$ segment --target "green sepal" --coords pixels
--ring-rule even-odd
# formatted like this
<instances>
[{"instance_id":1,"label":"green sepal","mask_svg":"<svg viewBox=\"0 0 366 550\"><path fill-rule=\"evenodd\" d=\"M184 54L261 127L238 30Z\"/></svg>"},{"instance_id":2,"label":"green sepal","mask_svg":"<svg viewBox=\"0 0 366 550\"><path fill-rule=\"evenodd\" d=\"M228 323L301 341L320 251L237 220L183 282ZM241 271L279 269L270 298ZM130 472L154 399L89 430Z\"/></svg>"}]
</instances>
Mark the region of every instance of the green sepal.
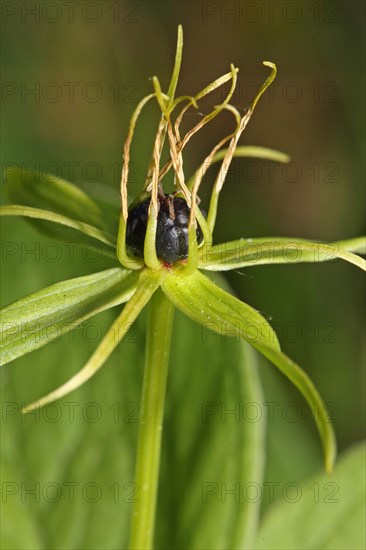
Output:
<instances>
[{"instance_id":1,"label":"green sepal","mask_svg":"<svg viewBox=\"0 0 366 550\"><path fill-rule=\"evenodd\" d=\"M142 310L159 286L166 274L162 271L158 272L146 269L141 272L132 272L126 277L130 277L134 280L133 290L124 301L128 302L112 325L84 367L65 383L40 399L26 406L21 412L27 413L63 397L78 388L98 372L127 332Z\"/></svg>"},{"instance_id":2,"label":"green sepal","mask_svg":"<svg viewBox=\"0 0 366 550\"><path fill-rule=\"evenodd\" d=\"M93 183L83 185L87 193L76 185L54 175L15 167L9 167L4 176L4 195L8 202L13 204L45 210L93 226L98 229L115 233L118 222L119 210L117 201L116 208L109 196L114 191L105 185ZM64 240L75 240L83 242L90 242L90 239L86 239L72 229L64 227L60 228L44 219L29 219L28 222L39 231L49 236ZM93 193L97 198L92 198Z\"/></svg>"},{"instance_id":3,"label":"green sepal","mask_svg":"<svg viewBox=\"0 0 366 550\"><path fill-rule=\"evenodd\" d=\"M171 275L166 277L162 284L162 289L175 306L193 320L203 325L206 332L216 332L229 336L241 336L250 343L259 342L270 345L279 350L280 348L276 334L266 319L255 309L239 300L219 287L198 271L188 276Z\"/></svg>"},{"instance_id":4,"label":"green sepal","mask_svg":"<svg viewBox=\"0 0 366 550\"><path fill-rule=\"evenodd\" d=\"M5 364L21 356L45 345L76 327L85 320L99 312L127 301L134 294L138 280L138 274L118 267L87 276L67 280L47 287L7 306L1 312L0 338L1 364Z\"/></svg>"},{"instance_id":5,"label":"green sepal","mask_svg":"<svg viewBox=\"0 0 366 550\"><path fill-rule=\"evenodd\" d=\"M18 205L8 205L0 207L0 216L21 216L33 219L38 221L45 220L52 223L50 225L59 224L63 227L56 232L55 236L64 240L68 240L67 228L73 229L73 235L79 235L79 241L86 243L94 242L95 239L105 244L100 246L102 252L112 253L112 249L116 247L114 236L96 227L81 221L69 218L63 215L46 210L30 207ZM107 245L107 249L104 245Z\"/></svg>"},{"instance_id":6,"label":"green sepal","mask_svg":"<svg viewBox=\"0 0 366 550\"><path fill-rule=\"evenodd\" d=\"M266 320L255 310L223 290L198 271L188 277L168 276L161 285L163 290L174 305L189 317L203 326L206 333L210 331L219 333L225 337L230 335L242 337L250 343L279 369L299 390L307 401L313 412L322 442L325 456L325 464L327 471L331 471L336 453L335 438L326 408L317 390L305 372L281 351L276 334Z\"/></svg>"},{"instance_id":7,"label":"green sepal","mask_svg":"<svg viewBox=\"0 0 366 550\"><path fill-rule=\"evenodd\" d=\"M355 265L366 271L366 261L352 252L365 253L366 245L366 238L362 237L330 243L330 244L293 238L284 238L268 237L266 238L241 239L216 245L207 249L203 246L200 250L200 258L199 267L206 270L223 271L245 267L268 264L291 264L305 262L320 262L341 259Z\"/></svg>"},{"instance_id":8,"label":"green sepal","mask_svg":"<svg viewBox=\"0 0 366 550\"><path fill-rule=\"evenodd\" d=\"M106 228L100 207L90 196L75 185L57 176L50 174L43 174L29 170L13 169L6 176L4 187L6 195L9 199L11 203L47 210L93 225L101 229Z\"/></svg>"},{"instance_id":9,"label":"green sepal","mask_svg":"<svg viewBox=\"0 0 366 550\"><path fill-rule=\"evenodd\" d=\"M261 353L283 373L297 388L306 400L312 412L322 441L324 457L325 468L328 473L332 472L336 456L336 444L335 435L327 409L319 393L311 380L308 376L299 366L280 350L259 342L252 345Z\"/></svg>"}]
</instances>

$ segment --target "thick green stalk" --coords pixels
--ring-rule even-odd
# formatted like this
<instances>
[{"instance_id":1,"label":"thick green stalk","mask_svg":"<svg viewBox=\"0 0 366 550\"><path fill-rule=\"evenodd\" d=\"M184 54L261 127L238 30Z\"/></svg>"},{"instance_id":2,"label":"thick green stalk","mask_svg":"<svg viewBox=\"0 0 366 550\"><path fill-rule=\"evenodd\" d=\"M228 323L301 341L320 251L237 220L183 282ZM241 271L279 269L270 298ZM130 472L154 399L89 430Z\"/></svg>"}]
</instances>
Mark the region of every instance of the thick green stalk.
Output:
<instances>
[{"instance_id":1,"label":"thick green stalk","mask_svg":"<svg viewBox=\"0 0 366 550\"><path fill-rule=\"evenodd\" d=\"M154 530L159 474L162 428L171 336L173 323L174 307L159 288L150 301L148 308L148 324L145 368L141 404L141 410L135 481L138 488L138 500L134 506L132 521L130 544L130 550L147 550L153 548Z\"/></svg>"}]
</instances>

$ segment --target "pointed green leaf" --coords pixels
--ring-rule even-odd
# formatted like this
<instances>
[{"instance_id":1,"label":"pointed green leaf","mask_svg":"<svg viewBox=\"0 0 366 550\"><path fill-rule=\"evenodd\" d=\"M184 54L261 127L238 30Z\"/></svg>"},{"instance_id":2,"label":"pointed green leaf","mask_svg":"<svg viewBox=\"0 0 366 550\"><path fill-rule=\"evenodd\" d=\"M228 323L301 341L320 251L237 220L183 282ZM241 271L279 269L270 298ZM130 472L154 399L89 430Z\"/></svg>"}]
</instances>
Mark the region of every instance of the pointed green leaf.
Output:
<instances>
[{"instance_id":1,"label":"pointed green leaf","mask_svg":"<svg viewBox=\"0 0 366 550\"><path fill-rule=\"evenodd\" d=\"M299 366L280 350L260 342L254 342L254 347L275 365L298 389L306 400L313 414L322 442L324 454L325 466L328 473L332 471L336 455L336 444L335 437L330 418L324 403L313 383L305 372Z\"/></svg>"},{"instance_id":2,"label":"pointed green leaf","mask_svg":"<svg viewBox=\"0 0 366 550\"><path fill-rule=\"evenodd\" d=\"M287 264L305 262L322 262L337 259L342 259L366 271L366 261L351 252L357 252L364 253L366 246L366 237L361 237L327 244L314 241L290 238L270 238L241 239L213 246L207 250L204 246L200 249L200 260L199 267L207 270L222 271L265 264Z\"/></svg>"},{"instance_id":3,"label":"pointed green leaf","mask_svg":"<svg viewBox=\"0 0 366 550\"><path fill-rule=\"evenodd\" d=\"M294 483L286 496L270 509L259 530L254 550L317 550L322 549L333 550L364 549L366 545L365 526L366 509L365 464L365 444L361 443L347 451L338 462L332 475L320 474L300 484Z\"/></svg>"},{"instance_id":4,"label":"pointed green leaf","mask_svg":"<svg viewBox=\"0 0 366 550\"><path fill-rule=\"evenodd\" d=\"M198 271L186 277L174 275L166 277L162 284L162 289L175 306L192 319L203 325L207 333L217 332L223 335L241 337L250 343L261 342L271 345L276 349L280 349L277 337L271 326L261 314L249 305L242 302L219 287Z\"/></svg>"},{"instance_id":5,"label":"pointed green leaf","mask_svg":"<svg viewBox=\"0 0 366 550\"><path fill-rule=\"evenodd\" d=\"M104 364L116 347L121 341L148 301L159 286L160 282L166 275L162 272L154 272L148 269L146 269L138 275L134 272L130 273L129 277L132 277L134 281L138 279L137 285L130 294L126 305L120 314L114 322L84 367L65 383L61 386L35 402L23 408L23 413L28 413L63 397L81 386L95 374Z\"/></svg>"},{"instance_id":6,"label":"pointed green leaf","mask_svg":"<svg viewBox=\"0 0 366 550\"><path fill-rule=\"evenodd\" d=\"M205 333L217 332L225 336L240 336L249 342L274 364L299 390L305 398L312 410L322 441L325 457L326 470L331 471L336 452L334 435L327 411L323 402L315 387L305 372L281 351L276 335L269 323L256 311L230 294L224 291L200 273L197 272L188 277L180 277L172 275L164 280L162 287L169 299L182 311L191 318L204 326Z\"/></svg>"},{"instance_id":7,"label":"pointed green leaf","mask_svg":"<svg viewBox=\"0 0 366 550\"><path fill-rule=\"evenodd\" d=\"M12 169L6 176L6 180L4 185L6 194L11 202L15 204L32 207L53 212L97 227L101 229L106 228L103 218L101 210L97 203L93 200L83 191L73 184L57 176L50 174L42 174L35 171L31 171L18 169Z\"/></svg>"},{"instance_id":8,"label":"pointed green leaf","mask_svg":"<svg viewBox=\"0 0 366 550\"><path fill-rule=\"evenodd\" d=\"M45 288L7 306L1 312L1 346L2 364L9 362L52 341L77 326L83 321L95 314L106 309L127 301L135 291L138 279L138 275L122 268L114 268L102 272L61 282Z\"/></svg>"},{"instance_id":9,"label":"pointed green leaf","mask_svg":"<svg viewBox=\"0 0 366 550\"><path fill-rule=\"evenodd\" d=\"M74 346L66 346L62 339L42 349L36 361L32 355L24 356L19 365L5 370L2 398L4 409L1 455L12 465L11 471L3 471L3 509L7 523L1 531L3 548L30 548L34 550L87 548L93 550L127 548L133 501L142 495L134 483L134 468L144 354L144 324L140 317L131 337L119 345L99 374L69 397L24 417L20 414L21 402L28 401L52 383L49 376L65 379L70 375L70 366L89 353L92 345L77 335ZM264 414L255 422L251 413L265 409L261 393L254 350L244 342L213 335L204 342L197 326L178 312L173 342L163 433L163 457L159 490L155 548L252 548L259 516L260 500L249 501L242 495L237 503L235 495L224 493L240 483L237 493L248 485L260 488L262 481L264 458ZM224 412L238 406L237 416ZM40 498L29 492L32 488L39 492ZM105 321L111 322L107 311Z\"/></svg>"},{"instance_id":10,"label":"pointed green leaf","mask_svg":"<svg viewBox=\"0 0 366 550\"><path fill-rule=\"evenodd\" d=\"M11 167L6 174L4 183L5 195L12 204L46 210L115 234L117 228L120 210L120 201L118 193L113 194L115 190L108 186L97 183L80 184L79 187L57 176L50 174L43 174L38 172ZM29 223L43 233L58 238L85 242L91 241L73 229L61 228L42 219L28 219Z\"/></svg>"},{"instance_id":11,"label":"pointed green leaf","mask_svg":"<svg viewBox=\"0 0 366 550\"><path fill-rule=\"evenodd\" d=\"M359 254L366 255L366 236L357 237L352 239L343 240L332 243L336 246L339 246L340 249Z\"/></svg>"},{"instance_id":12,"label":"pointed green leaf","mask_svg":"<svg viewBox=\"0 0 366 550\"><path fill-rule=\"evenodd\" d=\"M39 351L36 360L33 354L26 355L12 368L4 368L1 387L3 408L1 458L2 465L1 548L12 550L26 549L43 550L62 548L66 550L81 548L93 550L127 548L132 501L140 495L134 483L133 473L136 448L136 435L139 417L139 404L144 355L144 327L140 322L127 342L117 348L109 361L108 367L74 394L64 400L25 416L21 412L22 405L70 374L70 369L91 352L94 345L77 330L73 345L66 345L64 337ZM106 311L103 315L103 325L110 322L111 313Z\"/></svg>"},{"instance_id":13,"label":"pointed green leaf","mask_svg":"<svg viewBox=\"0 0 366 550\"><path fill-rule=\"evenodd\" d=\"M50 211L43 210L36 208L28 207L17 205L0 206L0 216L22 216L40 220L45 220L65 226L76 230L113 248L115 247L115 238L108 233L88 224ZM59 235L63 235L62 231Z\"/></svg>"}]
</instances>

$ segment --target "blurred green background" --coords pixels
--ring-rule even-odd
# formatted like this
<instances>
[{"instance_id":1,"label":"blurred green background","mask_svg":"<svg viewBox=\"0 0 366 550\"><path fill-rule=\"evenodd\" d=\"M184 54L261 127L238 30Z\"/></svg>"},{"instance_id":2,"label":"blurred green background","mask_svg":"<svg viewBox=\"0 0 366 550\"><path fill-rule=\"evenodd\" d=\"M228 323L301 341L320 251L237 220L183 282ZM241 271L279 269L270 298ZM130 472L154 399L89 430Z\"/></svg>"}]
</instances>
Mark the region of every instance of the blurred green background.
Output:
<instances>
[{"instance_id":1,"label":"blurred green background","mask_svg":"<svg viewBox=\"0 0 366 550\"><path fill-rule=\"evenodd\" d=\"M152 89L149 78L156 74L166 89L169 80L175 48L177 25L182 22L184 30L183 62L178 94L193 94L229 69L231 61L239 68L238 90L231 102L243 109L249 104L255 87L268 75L261 61L272 60L279 68L273 89L264 96L239 143L271 147L289 153L292 163L289 167L258 161L235 161L222 195L215 235L216 243L242 237L291 236L330 241L364 234L365 198L364 66L364 2L198 2L189 1L107 2L62 3L2 2L2 164L4 173L14 165L56 173L95 192L95 183L103 184L109 197L118 188L122 150L129 119L137 102ZM228 274L227 279L238 296L270 317L286 352L307 370L332 410L340 452L364 437L364 377L365 291L362 272L338 261L326 264L257 267ZM48 241L19 219L3 221L3 305L61 279L87 274L111 265L107 260L88 261L76 250L74 262L63 258L51 262L43 252ZM79 354L64 340L6 367L3 379L7 400L29 401L40 396L77 369L95 347L93 342L80 342ZM300 480L322 466L320 447L310 414L301 401L302 419L294 424L278 419L267 427L267 479ZM136 196L143 183L157 121L157 111L149 109L138 125L133 149L130 194ZM231 131L231 120L224 115L190 142L185 159L187 173L196 168L217 140ZM268 364L261 365L266 402L299 403L297 392ZM109 369L116 369L122 382L129 370L121 371L117 352L99 380L80 391L87 401L98 399L98 387L106 388ZM126 391L127 401L138 402L144 327L140 320L138 341L130 346L135 350L136 380ZM41 421L29 445L40 443L39 452L46 450L47 464L53 461L51 429L49 448L41 434ZM27 471L27 452L21 441L5 444L5 455L25 457L24 476ZM67 453L87 452L90 433L83 443L78 435ZM212 170L201 196L205 205L214 176ZM218 100L219 94L199 106L202 113ZM194 124L201 116L192 110L186 125ZM99 320L106 327L113 317L108 311ZM27 246L42 252L24 256ZM66 360L60 368L59 353ZM58 426L57 437L62 437L62 427ZM14 249L8 243L22 243ZM118 398L115 386L109 390Z\"/></svg>"}]
</instances>

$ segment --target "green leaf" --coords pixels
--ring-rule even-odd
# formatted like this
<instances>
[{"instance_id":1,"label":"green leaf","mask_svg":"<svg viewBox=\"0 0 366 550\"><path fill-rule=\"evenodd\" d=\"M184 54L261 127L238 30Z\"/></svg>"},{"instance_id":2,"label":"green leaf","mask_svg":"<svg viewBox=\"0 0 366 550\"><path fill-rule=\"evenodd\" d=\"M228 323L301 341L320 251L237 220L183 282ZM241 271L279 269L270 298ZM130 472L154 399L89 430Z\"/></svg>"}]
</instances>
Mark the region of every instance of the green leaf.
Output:
<instances>
[{"instance_id":1,"label":"green leaf","mask_svg":"<svg viewBox=\"0 0 366 550\"><path fill-rule=\"evenodd\" d=\"M101 311L127 301L135 291L138 279L138 275L122 268L114 268L102 272L61 282L45 288L11 304L1 311L1 342L2 364L9 362L56 339L73 328L77 327L81 322Z\"/></svg>"},{"instance_id":2,"label":"green leaf","mask_svg":"<svg viewBox=\"0 0 366 550\"><path fill-rule=\"evenodd\" d=\"M287 500L283 500L274 505L265 518L259 530L255 546L256 550L288 549L309 550L333 550L364 549L366 545L365 532L364 528L366 512L365 505L366 501L365 472L365 445L362 443L351 449L343 455L337 464L331 477L321 474L301 484L293 483L293 491L289 490L287 494Z\"/></svg>"},{"instance_id":3,"label":"green leaf","mask_svg":"<svg viewBox=\"0 0 366 550\"><path fill-rule=\"evenodd\" d=\"M35 171L12 168L5 176L5 181L4 185L5 195L11 203L18 205L45 210L97 228L115 234L117 229L120 210L120 201L118 193L114 194L114 189L102 184L94 183L83 184L79 187L57 176L50 174L42 174ZM93 241L73 229L58 226L38 218L27 221L41 232L58 239L79 241L88 243ZM85 191L80 188L84 187Z\"/></svg>"},{"instance_id":4,"label":"green leaf","mask_svg":"<svg viewBox=\"0 0 366 550\"><path fill-rule=\"evenodd\" d=\"M200 250L200 260L199 267L207 270L222 271L265 264L286 264L306 262L321 262L333 260L339 258L366 270L366 261L351 252L364 253L366 246L366 237L360 237L348 240L340 241L329 244L292 238L279 238L269 237L267 238L241 239L213 246L207 250L203 246Z\"/></svg>"},{"instance_id":5,"label":"green leaf","mask_svg":"<svg viewBox=\"0 0 366 550\"><path fill-rule=\"evenodd\" d=\"M306 373L293 361L280 350L261 342L254 342L253 345L259 351L281 371L298 389L307 401L312 412L322 441L326 471L330 473L333 467L336 455L336 444L335 437L330 418L324 403L320 395L312 382Z\"/></svg>"},{"instance_id":6,"label":"green leaf","mask_svg":"<svg viewBox=\"0 0 366 550\"><path fill-rule=\"evenodd\" d=\"M181 277L174 274L165 278L162 284L162 289L175 306L192 319L204 326L207 333L217 332L223 335L241 337L251 343L262 342L280 350L277 337L271 326L261 314L249 305L242 302L216 285L198 271L187 277Z\"/></svg>"},{"instance_id":7,"label":"green leaf","mask_svg":"<svg viewBox=\"0 0 366 550\"><path fill-rule=\"evenodd\" d=\"M322 442L325 456L325 464L327 471L331 471L336 453L335 439L329 417L324 404L315 387L305 372L281 351L276 335L269 323L255 310L223 290L197 271L189 277L168 276L162 284L162 288L172 302L182 311L192 319L203 325L206 332L213 331L226 336L238 336L248 341L275 365L299 390L307 401L314 415Z\"/></svg>"},{"instance_id":8,"label":"green leaf","mask_svg":"<svg viewBox=\"0 0 366 550\"><path fill-rule=\"evenodd\" d=\"M35 208L16 205L0 206L0 216L23 216L39 220L45 220L65 226L76 230L113 248L115 247L115 238L111 235L95 227L80 221L52 212ZM63 232L57 235L62 236Z\"/></svg>"},{"instance_id":9,"label":"green leaf","mask_svg":"<svg viewBox=\"0 0 366 550\"><path fill-rule=\"evenodd\" d=\"M351 239L338 241L333 245L339 246L342 249L351 252L357 253L359 254L366 255L366 236L362 236L364 237L359 237Z\"/></svg>"},{"instance_id":10,"label":"green leaf","mask_svg":"<svg viewBox=\"0 0 366 550\"><path fill-rule=\"evenodd\" d=\"M12 169L10 173L6 175L6 180L4 185L6 194L11 202L15 204L32 207L53 212L97 227L101 229L106 229L101 210L97 203L93 200L83 191L73 184L57 176L50 174L41 174L34 171L30 171L18 169Z\"/></svg>"},{"instance_id":11,"label":"green leaf","mask_svg":"<svg viewBox=\"0 0 366 550\"><path fill-rule=\"evenodd\" d=\"M7 500L1 505L9 528L2 530L2 548L31 548L35 550L87 548L93 550L127 548L133 500L142 495L134 483L134 468L144 354L144 324L140 318L131 336L120 344L109 359L107 368L70 396L24 417L20 413L23 401L27 402L53 384L68 377L80 359L89 355L94 346L76 332L74 345L65 345L65 337L38 351L37 356L25 355L10 369L3 369L2 400L4 409L1 451L4 463L13 465L10 471L3 471L2 481ZM255 356L245 343L213 334L205 342L198 326L178 312L174 334L163 435L163 456L159 494L156 548L252 548L259 516L260 501L249 502L241 495L238 503L230 493L225 496L225 486L229 491L239 480L241 490L249 483L261 486L264 457L264 415L254 421L251 413L263 408ZM112 311L101 314L106 328L111 323ZM207 492L207 500L203 503L202 490ZM209 482L216 492L209 495ZM237 414L224 413L236 407Z\"/></svg>"},{"instance_id":12,"label":"green leaf","mask_svg":"<svg viewBox=\"0 0 366 550\"><path fill-rule=\"evenodd\" d=\"M48 385L69 375L70 371L81 358L88 355L95 345L81 336L81 331L76 331L74 345L68 345L67 336L38 351L37 360L31 355L22 357L11 369L4 369L1 388L3 409L2 426L2 511L1 548L17 549L48 550L85 548L97 550L104 548L116 549L127 547L132 500L139 495L134 483L133 474L139 413L139 398L144 351L143 328L141 324L128 341L117 349L111 358L109 367L69 398L24 417L21 413L22 401L28 402L37 392L44 392ZM103 324L109 324L112 312L103 312ZM125 368L118 368L122 362Z\"/></svg>"},{"instance_id":13,"label":"green leaf","mask_svg":"<svg viewBox=\"0 0 366 550\"><path fill-rule=\"evenodd\" d=\"M120 343L142 310L159 286L161 279L166 275L162 272L156 272L146 269L137 276L135 273L129 275L134 282L138 277L137 286L133 285L133 293L129 292L131 288L128 289L129 294L127 299L127 303L117 318L113 323L91 356L82 369L81 369L66 382L43 397L23 408L21 412L28 413L38 409L63 397L76 390L97 373L105 363L118 344Z\"/></svg>"}]
</instances>

